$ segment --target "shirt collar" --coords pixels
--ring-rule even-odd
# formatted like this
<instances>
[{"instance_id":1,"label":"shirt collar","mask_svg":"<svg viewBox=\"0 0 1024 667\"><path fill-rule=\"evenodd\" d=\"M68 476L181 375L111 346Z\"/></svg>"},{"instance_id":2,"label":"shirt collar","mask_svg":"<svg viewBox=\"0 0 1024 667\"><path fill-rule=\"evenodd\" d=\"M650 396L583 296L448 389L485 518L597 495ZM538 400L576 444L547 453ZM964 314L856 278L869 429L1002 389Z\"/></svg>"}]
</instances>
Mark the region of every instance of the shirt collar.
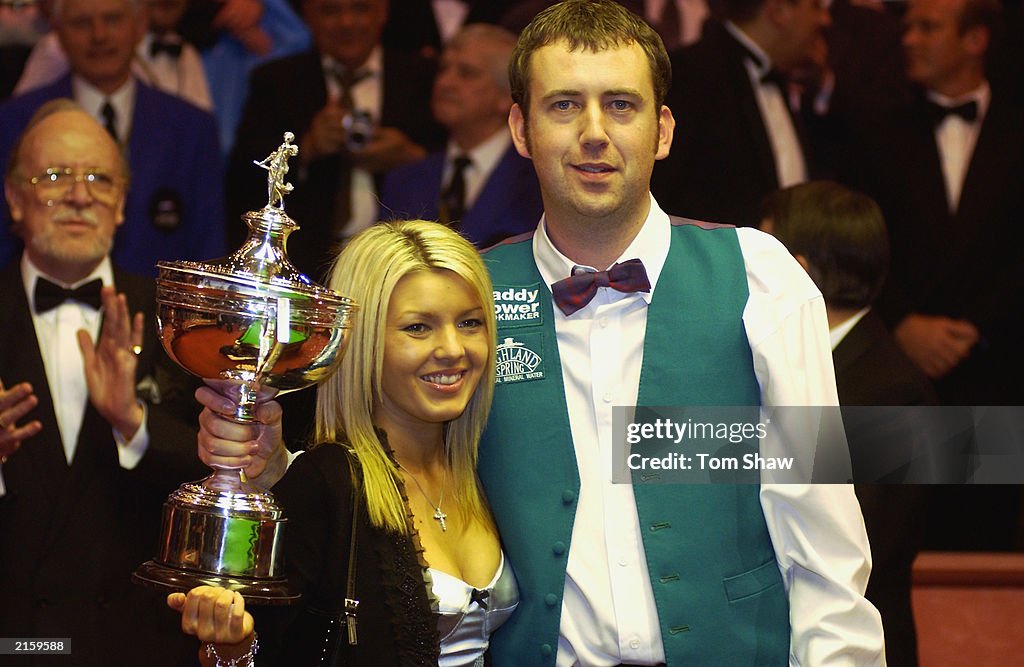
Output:
<instances>
[{"instance_id":1,"label":"shirt collar","mask_svg":"<svg viewBox=\"0 0 1024 667\"><path fill-rule=\"evenodd\" d=\"M650 292L636 293L649 304L657 284L658 279L666 261L671 241L671 224L668 215L660 208L652 194L650 198L651 206L647 217L640 230L626 249L612 264L636 258L643 262L651 287ZM569 276L576 263L557 250L546 233L546 215L541 220L533 239L533 252L540 273L549 290L552 283ZM610 267L586 267L596 270L604 270Z\"/></svg>"},{"instance_id":2,"label":"shirt collar","mask_svg":"<svg viewBox=\"0 0 1024 667\"><path fill-rule=\"evenodd\" d=\"M134 76L130 76L128 80L114 93L107 95L81 77L73 75L71 80L73 97L78 104L103 126L105 122L101 110L103 106L108 100L116 113L118 136L123 144L127 143L126 139L130 130L136 91L136 82Z\"/></svg>"},{"instance_id":3,"label":"shirt collar","mask_svg":"<svg viewBox=\"0 0 1024 667\"><path fill-rule=\"evenodd\" d=\"M383 60L382 51L380 46L376 46L371 52L364 63L356 69L357 71L365 73L365 80L371 79L380 76L383 70ZM322 67L325 74L335 71L344 66L331 56L324 54L321 58Z\"/></svg>"},{"instance_id":4,"label":"shirt collar","mask_svg":"<svg viewBox=\"0 0 1024 667\"><path fill-rule=\"evenodd\" d=\"M511 136L507 127L503 126L500 130L487 139L468 151L462 150L452 142L448 143L446 154L449 165L458 155L467 155L472 161L472 167L482 173L490 173L501 159L511 142Z\"/></svg>"},{"instance_id":5,"label":"shirt collar","mask_svg":"<svg viewBox=\"0 0 1024 667\"><path fill-rule=\"evenodd\" d=\"M73 289L99 277L104 285L114 285L112 264L110 260L109 255L103 258L99 265L86 277L70 285L47 274L34 265L29 258L28 253L23 253L20 265L22 279L30 309L35 313L34 292L36 281L42 277L62 287Z\"/></svg>"},{"instance_id":6,"label":"shirt collar","mask_svg":"<svg viewBox=\"0 0 1024 667\"><path fill-rule=\"evenodd\" d=\"M759 77L762 77L770 71L772 67L771 59L765 51L741 29L730 21L725 21L724 28L733 36L747 52L747 60L753 65Z\"/></svg>"},{"instance_id":7,"label":"shirt collar","mask_svg":"<svg viewBox=\"0 0 1024 667\"><path fill-rule=\"evenodd\" d=\"M831 349L835 350L842 341L856 325L870 310L870 305L860 310L844 322L834 327L830 328L830 337Z\"/></svg>"},{"instance_id":8,"label":"shirt collar","mask_svg":"<svg viewBox=\"0 0 1024 667\"><path fill-rule=\"evenodd\" d=\"M943 95L931 90L926 91L927 98L938 105L946 107L953 107L973 101L977 103L978 114L975 122L979 122L983 120L991 102L991 89L987 80L983 80L981 84L973 90L963 95L953 98Z\"/></svg>"}]
</instances>

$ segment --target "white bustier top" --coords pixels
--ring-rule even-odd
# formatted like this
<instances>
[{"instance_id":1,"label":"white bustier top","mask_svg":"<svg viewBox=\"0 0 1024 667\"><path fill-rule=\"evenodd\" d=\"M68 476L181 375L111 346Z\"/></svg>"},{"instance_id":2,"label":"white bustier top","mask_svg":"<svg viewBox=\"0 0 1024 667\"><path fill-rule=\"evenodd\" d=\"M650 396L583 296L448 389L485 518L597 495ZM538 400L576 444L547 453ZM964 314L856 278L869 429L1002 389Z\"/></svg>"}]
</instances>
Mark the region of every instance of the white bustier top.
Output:
<instances>
[{"instance_id":1,"label":"white bustier top","mask_svg":"<svg viewBox=\"0 0 1024 667\"><path fill-rule=\"evenodd\" d=\"M490 583L484 589L476 589L455 576L430 568L433 594L439 599L439 618L440 648L439 667L469 667L483 664L483 655L489 644L489 636L508 619L519 602L518 585L511 567L507 566L503 551L499 566Z\"/></svg>"}]
</instances>

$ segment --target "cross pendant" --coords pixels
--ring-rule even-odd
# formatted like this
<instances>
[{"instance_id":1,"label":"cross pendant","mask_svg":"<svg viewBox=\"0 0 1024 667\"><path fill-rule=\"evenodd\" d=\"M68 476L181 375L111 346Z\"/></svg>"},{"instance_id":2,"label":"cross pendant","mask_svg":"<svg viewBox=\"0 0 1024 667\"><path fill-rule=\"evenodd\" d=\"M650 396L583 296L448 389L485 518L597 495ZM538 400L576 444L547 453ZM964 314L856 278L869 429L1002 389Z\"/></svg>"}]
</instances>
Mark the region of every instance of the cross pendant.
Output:
<instances>
[{"instance_id":1,"label":"cross pendant","mask_svg":"<svg viewBox=\"0 0 1024 667\"><path fill-rule=\"evenodd\" d=\"M446 522L447 514L443 513L440 508L435 508L435 512L433 516L434 519L439 521L440 527L443 532L447 531L446 530Z\"/></svg>"}]
</instances>

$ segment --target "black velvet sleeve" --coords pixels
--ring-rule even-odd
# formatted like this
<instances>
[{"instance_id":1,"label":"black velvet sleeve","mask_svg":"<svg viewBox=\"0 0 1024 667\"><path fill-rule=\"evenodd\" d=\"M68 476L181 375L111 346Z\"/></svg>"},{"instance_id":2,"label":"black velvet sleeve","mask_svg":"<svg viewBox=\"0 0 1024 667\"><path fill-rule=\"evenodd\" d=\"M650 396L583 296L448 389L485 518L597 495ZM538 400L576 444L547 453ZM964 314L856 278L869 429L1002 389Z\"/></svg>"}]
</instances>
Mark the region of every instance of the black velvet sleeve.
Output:
<instances>
[{"instance_id":1,"label":"black velvet sleeve","mask_svg":"<svg viewBox=\"0 0 1024 667\"><path fill-rule=\"evenodd\" d=\"M347 563L337 562L335 556L348 551L338 552L341 540L347 545L351 532L351 486L347 456L340 445L323 445L297 458L286 474L273 489L274 496L284 509L287 520L283 530L283 554L290 583L303 597L298 604L287 607L256 607L254 613L261 644L259 665L320 665L324 641L343 628L335 621L344 597L343 588L339 589L336 571L347 567Z\"/></svg>"}]
</instances>

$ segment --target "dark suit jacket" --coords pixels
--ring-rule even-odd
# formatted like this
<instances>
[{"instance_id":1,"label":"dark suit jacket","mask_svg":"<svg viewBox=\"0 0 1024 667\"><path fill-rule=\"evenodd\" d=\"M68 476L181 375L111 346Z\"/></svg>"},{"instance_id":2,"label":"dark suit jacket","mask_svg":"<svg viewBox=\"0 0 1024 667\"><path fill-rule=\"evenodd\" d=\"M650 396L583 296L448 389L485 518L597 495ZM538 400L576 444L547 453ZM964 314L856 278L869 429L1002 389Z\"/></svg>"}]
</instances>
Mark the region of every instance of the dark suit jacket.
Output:
<instances>
[{"instance_id":1,"label":"dark suit jacket","mask_svg":"<svg viewBox=\"0 0 1024 667\"><path fill-rule=\"evenodd\" d=\"M284 131L292 131L300 142L316 114L327 102L327 93L319 53L311 51L268 63L252 72L249 97L229 164L227 183L229 236L232 247L240 245L247 231L238 218L247 211L261 209L266 203L266 173L252 164L253 160L261 160L280 145ZM331 235L334 218L335 194L343 157L339 155L321 159L303 169L293 166L288 179L296 188L285 200L285 208L301 229L289 238L288 255L299 269L314 279L321 277L328 263L336 253ZM385 49L383 62L384 78L381 125L400 129L414 141L429 148L440 147L444 133L433 121L428 107L434 69L426 60Z\"/></svg>"},{"instance_id":2,"label":"dark suit jacket","mask_svg":"<svg viewBox=\"0 0 1024 667\"><path fill-rule=\"evenodd\" d=\"M911 601L911 566L923 543L928 493L927 486L890 484L879 485L857 484L855 490L861 504L872 552L873 565L866 596L881 612L886 640L886 653L889 664L911 666L917 664L916 638ZM833 352L840 404L844 406L905 406L937 404L937 396L927 379L898 348L879 317L870 311L844 338ZM867 445L855 430L849 433L852 459L858 460L858 445ZM879 431L872 429L865 437L877 436ZM844 420L850 411L844 410Z\"/></svg>"},{"instance_id":3,"label":"dark suit jacket","mask_svg":"<svg viewBox=\"0 0 1024 667\"><path fill-rule=\"evenodd\" d=\"M479 248L486 248L504 239L535 228L543 211L539 185L531 160L521 157L513 146L509 146L491 174L475 202L466 212L459 230ZM445 167L445 152L434 152L423 160L394 170L386 176L381 193L381 219L437 219L443 172Z\"/></svg>"},{"instance_id":4,"label":"dark suit jacket","mask_svg":"<svg viewBox=\"0 0 1024 667\"><path fill-rule=\"evenodd\" d=\"M866 123L858 133L859 160L852 154L846 180L874 197L883 209L890 232L892 252L890 275L877 307L891 327L911 312L968 319L981 329L983 339L969 359L936 385L944 402L956 405L1012 405L1024 402L1019 376L1022 366L1018 337L1024 305L1024 230L1019 221L1024 202L1024 111L994 90L964 182L958 210L950 215L934 132L925 114L923 95L901 109Z\"/></svg>"},{"instance_id":5,"label":"dark suit jacket","mask_svg":"<svg viewBox=\"0 0 1024 667\"><path fill-rule=\"evenodd\" d=\"M705 25L703 38L697 43L672 54L673 81L666 103L672 111L677 123L670 156L656 163L652 181L652 192L663 209L682 216L722 223L751 226L758 224L757 209L761 199L778 188L778 179L768 133L760 112L745 64L745 49L720 24Z\"/></svg>"},{"instance_id":6,"label":"dark suit jacket","mask_svg":"<svg viewBox=\"0 0 1024 667\"><path fill-rule=\"evenodd\" d=\"M442 43L431 0L403 0L400 5L392 5L381 39L385 47L409 51L428 58L438 58L442 49ZM462 25L477 23L498 23L507 8L515 4L515 0L467 0L468 9Z\"/></svg>"},{"instance_id":7,"label":"dark suit jacket","mask_svg":"<svg viewBox=\"0 0 1024 667\"><path fill-rule=\"evenodd\" d=\"M120 467L110 426L90 404L87 408L72 465L66 463L52 400L17 262L0 271L0 311L5 314L0 333L0 376L8 387L24 380L31 383L39 402L28 418L41 420L44 429L12 455L2 469L7 493L0 500L0 635L7 637L70 637L73 664L92 665L114 662L178 665L194 660L196 643L183 637L176 614L165 608L163 594L132 584L129 577L136 567L156 554L162 501L179 483L203 476L207 472L196 457L196 429L163 406L149 405L148 422L150 445L139 465L131 471ZM116 287L127 294L129 308L147 313L147 333L139 361L139 378L157 374L157 359L162 355L153 324L153 281L116 271Z\"/></svg>"},{"instance_id":8,"label":"dark suit jacket","mask_svg":"<svg viewBox=\"0 0 1024 667\"><path fill-rule=\"evenodd\" d=\"M176 97L137 82L137 90L127 154L131 176L125 209L125 223L117 234L111 256L117 265L141 275L156 275L157 260L206 260L223 256L225 246L223 216L223 175L215 121L211 115ZM0 106L0 160L6 165L15 142L34 112L44 103L52 99L72 97L71 78L66 76L57 82L12 99ZM0 266L15 258L20 252L21 242L9 233L9 213L5 204L0 209ZM166 202L176 202L180 216L164 215Z\"/></svg>"},{"instance_id":9,"label":"dark suit jacket","mask_svg":"<svg viewBox=\"0 0 1024 667\"><path fill-rule=\"evenodd\" d=\"M350 549L352 542L353 501L352 460L342 444L330 443L315 447L297 459L272 490L291 521L283 537L290 582L304 593L300 604L289 607L263 607L257 610L256 621L261 643L260 665L342 665L384 667L436 665L439 646L437 615L432 614L415 545L419 538L394 534L372 526L363 503L358 513L355 544L354 585L358 608L358 644L349 646L344 629L330 619L339 617L346 597Z\"/></svg>"},{"instance_id":10,"label":"dark suit jacket","mask_svg":"<svg viewBox=\"0 0 1024 667\"><path fill-rule=\"evenodd\" d=\"M843 339L833 352L837 386L841 405L866 406L892 406L937 405L937 396L927 377L911 362L895 343L881 319L875 312L871 311L863 317Z\"/></svg>"}]
</instances>

